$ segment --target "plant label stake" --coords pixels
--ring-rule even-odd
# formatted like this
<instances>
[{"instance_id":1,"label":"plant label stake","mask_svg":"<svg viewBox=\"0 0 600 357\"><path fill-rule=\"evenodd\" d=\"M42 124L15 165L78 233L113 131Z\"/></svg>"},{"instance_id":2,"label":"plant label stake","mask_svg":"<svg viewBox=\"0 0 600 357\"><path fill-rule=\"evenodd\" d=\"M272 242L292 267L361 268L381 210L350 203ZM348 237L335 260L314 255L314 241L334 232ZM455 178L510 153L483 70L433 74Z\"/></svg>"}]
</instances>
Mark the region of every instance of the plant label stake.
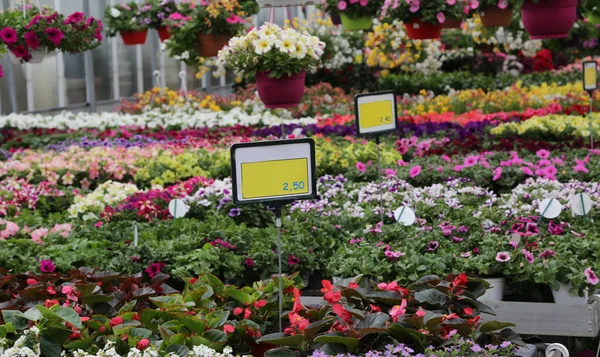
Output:
<instances>
[{"instance_id":1,"label":"plant label stake","mask_svg":"<svg viewBox=\"0 0 600 357\"><path fill-rule=\"evenodd\" d=\"M403 207L399 207L394 213L394 216L397 222L403 224L401 225L407 226L411 225L415 222L416 218L415 212L410 208L406 206L401 206Z\"/></svg>"},{"instance_id":2,"label":"plant label stake","mask_svg":"<svg viewBox=\"0 0 600 357\"><path fill-rule=\"evenodd\" d=\"M583 82L584 90L588 91L589 97L589 121L590 139L591 149L593 150L594 147L593 134L592 116L593 110L593 93L598 87L598 70L596 61L587 61L583 63Z\"/></svg>"},{"instance_id":3,"label":"plant label stake","mask_svg":"<svg viewBox=\"0 0 600 357\"><path fill-rule=\"evenodd\" d=\"M169 213L175 218L181 218L185 216L189 210L189 206L186 204L184 200L180 199L174 199L169 202L168 210L169 208Z\"/></svg>"},{"instance_id":4,"label":"plant label stake","mask_svg":"<svg viewBox=\"0 0 600 357\"><path fill-rule=\"evenodd\" d=\"M137 247L138 245L138 231L137 222L134 222L134 247Z\"/></svg>"},{"instance_id":5,"label":"plant label stake","mask_svg":"<svg viewBox=\"0 0 600 357\"><path fill-rule=\"evenodd\" d=\"M355 105L356 131L359 136L366 136L375 137L375 141L377 148L377 165L378 179L377 183L379 192L381 215L381 222L383 225L385 210L383 200L383 194L381 184L380 136L388 133L396 131L398 123L397 120L397 106L395 93L392 91L383 91L356 95L354 99Z\"/></svg>"},{"instance_id":6,"label":"plant label stake","mask_svg":"<svg viewBox=\"0 0 600 357\"><path fill-rule=\"evenodd\" d=\"M576 195L571 199L571 207L573 216L584 216L584 222L587 218L587 215L590 211L592 207L592 202L590 196L585 193L580 193Z\"/></svg>"},{"instance_id":7,"label":"plant label stake","mask_svg":"<svg viewBox=\"0 0 600 357\"><path fill-rule=\"evenodd\" d=\"M275 208L275 213L277 233L278 256L279 294L279 330L282 331L283 297L282 276L281 213L281 207L296 200L316 199L317 191L315 150L315 144L312 138L298 139L234 144L231 148L231 156L233 201L236 205L262 203Z\"/></svg>"},{"instance_id":8,"label":"plant label stake","mask_svg":"<svg viewBox=\"0 0 600 357\"><path fill-rule=\"evenodd\" d=\"M551 198L547 198L543 200L540 204L539 208L540 216L538 222L540 222L542 218L552 219L557 217L560 215L562 208L560 203L552 197Z\"/></svg>"}]
</instances>

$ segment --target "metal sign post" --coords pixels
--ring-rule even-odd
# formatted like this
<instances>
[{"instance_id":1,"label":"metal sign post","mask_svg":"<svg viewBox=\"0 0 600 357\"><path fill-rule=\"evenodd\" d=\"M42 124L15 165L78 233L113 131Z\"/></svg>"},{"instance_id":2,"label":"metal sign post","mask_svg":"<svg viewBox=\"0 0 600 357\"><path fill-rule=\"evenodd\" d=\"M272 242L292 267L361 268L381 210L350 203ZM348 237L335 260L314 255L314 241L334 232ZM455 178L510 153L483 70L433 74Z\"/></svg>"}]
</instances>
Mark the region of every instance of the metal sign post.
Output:
<instances>
[{"instance_id":1,"label":"metal sign post","mask_svg":"<svg viewBox=\"0 0 600 357\"><path fill-rule=\"evenodd\" d=\"M598 67L596 61L587 61L583 63L583 84L584 90L588 92L589 96L589 117L590 139L591 149L593 150L594 146L593 131L592 119L593 107L593 93L598 87Z\"/></svg>"}]
</instances>

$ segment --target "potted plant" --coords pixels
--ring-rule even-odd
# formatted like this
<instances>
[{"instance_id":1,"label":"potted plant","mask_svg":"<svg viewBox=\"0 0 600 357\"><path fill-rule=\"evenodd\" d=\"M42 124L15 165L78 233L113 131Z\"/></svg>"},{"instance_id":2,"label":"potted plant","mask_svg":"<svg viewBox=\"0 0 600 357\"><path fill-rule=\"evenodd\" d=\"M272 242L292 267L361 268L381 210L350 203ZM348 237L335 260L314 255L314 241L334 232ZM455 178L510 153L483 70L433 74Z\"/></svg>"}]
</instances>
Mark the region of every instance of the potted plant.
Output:
<instances>
[{"instance_id":1,"label":"potted plant","mask_svg":"<svg viewBox=\"0 0 600 357\"><path fill-rule=\"evenodd\" d=\"M542 39L561 38L568 37L570 31L577 19L577 10L578 0L522 0L521 13L523 25L529 34L531 39Z\"/></svg>"},{"instance_id":2,"label":"potted plant","mask_svg":"<svg viewBox=\"0 0 600 357\"><path fill-rule=\"evenodd\" d=\"M236 72L249 78L255 77L260 98L265 104L267 108L288 108L297 106L303 96L306 71L315 69L321 65L320 57L323 53L325 45L318 37L312 36L305 32L300 32L293 29L282 29L274 24L265 24L258 29L253 29L245 35L232 38L227 46L220 51L218 57L218 66L223 67L227 66Z\"/></svg>"},{"instance_id":3,"label":"potted plant","mask_svg":"<svg viewBox=\"0 0 600 357\"><path fill-rule=\"evenodd\" d=\"M119 32L125 45L142 45L146 43L148 28L151 22L149 10L151 6L147 4L141 7L135 2L130 2L126 4L122 4L111 7L107 7L105 11L105 18L108 28L108 37L114 37Z\"/></svg>"},{"instance_id":4,"label":"potted plant","mask_svg":"<svg viewBox=\"0 0 600 357\"><path fill-rule=\"evenodd\" d=\"M169 28L164 23L167 18L172 14L178 11L177 5L174 0L148 0L148 3L151 7L149 11L150 16L151 20L150 27L157 30L159 38L162 43L170 38Z\"/></svg>"},{"instance_id":5,"label":"potted plant","mask_svg":"<svg viewBox=\"0 0 600 357\"><path fill-rule=\"evenodd\" d=\"M387 0L382 9L382 13L389 19L399 19L404 22L404 26L407 34L410 39L418 40L439 38L441 33L442 27L448 17L456 16L458 6L454 5L449 5L446 0L434 0L421 2L416 0L402 1L397 1Z\"/></svg>"},{"instance_id":6,"label":"potted plant","mask_svg":"<svg viewBox=\"0 0 600 357\"><path fill-rule=\"evenodd\" d=\"M332 22L335 16L339 16L342 26L347 30L369 30L371 27L373 18L377 16L382 5L381 0L325 0L324 5L325 9L332 17Z\"/></svg>"},{"instance_id":7,"label":"potted plant","mask_svg":"<svg viewBox=\"0 0 600 357\"><path fill-rule=\"evenodd\" d=\"M514 0L481 0L479 3L479 13L482 22L485 27L506 27L510 26L513 14L513 10Z\"/></svg>"},{"instance_id":8,"label":"potted plant","mask_svg":"<svg viewBox=\"0 0 600 357\"><path fill-rule=\"evenodd\" d=\"M600 24L600 4L592 0L582 0L581 2L581 6L584 12L585 18L591 23L595 25L596 25Z\"/></svg>"},{"instance_id":9,"label":"potted plant","mask_svg":"<svg viewBox=\"0 0 600 357\"><path fill-rule=\"evenodd\" d=\"M165 24L170 27L171 38L166 44L171 56L192 65L197 65L200 57L215 57L220 49L224 47L233 36L244 31L246 22L245 18L257 12L259 8L254 1L247 1L239 2L235 0L230 1L220 0L208 0L199 5L182 3L176 12L170 15Z\"/></svg>"}]
</instances>

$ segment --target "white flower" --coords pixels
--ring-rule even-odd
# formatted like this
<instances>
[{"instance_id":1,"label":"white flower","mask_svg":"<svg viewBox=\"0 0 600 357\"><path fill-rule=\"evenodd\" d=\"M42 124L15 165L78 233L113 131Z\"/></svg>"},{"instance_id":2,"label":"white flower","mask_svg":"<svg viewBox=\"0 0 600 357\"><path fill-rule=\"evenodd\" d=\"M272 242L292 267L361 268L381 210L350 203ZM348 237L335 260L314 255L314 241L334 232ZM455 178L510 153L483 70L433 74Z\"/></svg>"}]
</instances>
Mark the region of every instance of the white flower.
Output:
<instances>
[{"instance_id":1,"label":"white flower","mask_svg":"<svg viewBox=\"0 0 600 357\"><path fill-rule=\"evenodd\" d=\"M110 14L113 18L117 18L120 17L121 13L121 11L113 7L113 8L110 9Z\"/></svg>"},{"instance_id":2,"label":"white flower","mask_svg":"<svg viewBox=\"0 0 600 357\"><path fill-rule=\"evenodd\" d=\"M301 59L305 57L307 53L307 49L305 45L299 42L297 43L296 43L291 52L291 57Z\"/></svg>"},{"instance_id":3,"label":"white flower","mask_svg":"<svg viewBox=\"0 0 600 357\"><path fill-rule=\"evenodd\" d=\"M292 38L290 37L285 37L280 40L276 42L276 47L281 51L279 52L287 53L291 53L294 47L294 42Z\"/></svg>"},{"instance_id":4,"label":"white flower","mask_svg":"<svg viewBox=\"0 0 600 357\"><path fill-rule=\"evenodd\" d=\"M260 55L261 54L265 53L271 50L272 46L272 44L268 38L259 38L258 40L254 40L252 44L255 48L255 52Z\"/></svg>"}]
</instances>

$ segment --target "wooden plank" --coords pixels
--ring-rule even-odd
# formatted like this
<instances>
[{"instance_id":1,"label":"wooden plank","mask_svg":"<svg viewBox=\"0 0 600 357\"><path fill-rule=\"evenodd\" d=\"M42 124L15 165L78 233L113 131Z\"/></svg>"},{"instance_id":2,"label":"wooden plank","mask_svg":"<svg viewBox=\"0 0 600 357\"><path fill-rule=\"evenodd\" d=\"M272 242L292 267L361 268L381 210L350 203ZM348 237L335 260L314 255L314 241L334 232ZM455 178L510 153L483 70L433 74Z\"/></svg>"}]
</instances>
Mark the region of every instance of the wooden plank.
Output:
<instances>
[{"instance_id":1,"label":"wooden plank","mask_svg":"<svg viewBox=\"0 0 600 357\"><path fill-rule=\"evenodd\" d=\"M550 303L501 302L481 301L496 311L496 316L482 314L482 321L495 320L516 323L515 332L524 335L572 336L577 337L596 337L599 331L600 305L597 301L589 305L562 305ZM321 297L302 297L301 302L306 305L318 305L324 302Z\"/></svg>"}]
</instances>

